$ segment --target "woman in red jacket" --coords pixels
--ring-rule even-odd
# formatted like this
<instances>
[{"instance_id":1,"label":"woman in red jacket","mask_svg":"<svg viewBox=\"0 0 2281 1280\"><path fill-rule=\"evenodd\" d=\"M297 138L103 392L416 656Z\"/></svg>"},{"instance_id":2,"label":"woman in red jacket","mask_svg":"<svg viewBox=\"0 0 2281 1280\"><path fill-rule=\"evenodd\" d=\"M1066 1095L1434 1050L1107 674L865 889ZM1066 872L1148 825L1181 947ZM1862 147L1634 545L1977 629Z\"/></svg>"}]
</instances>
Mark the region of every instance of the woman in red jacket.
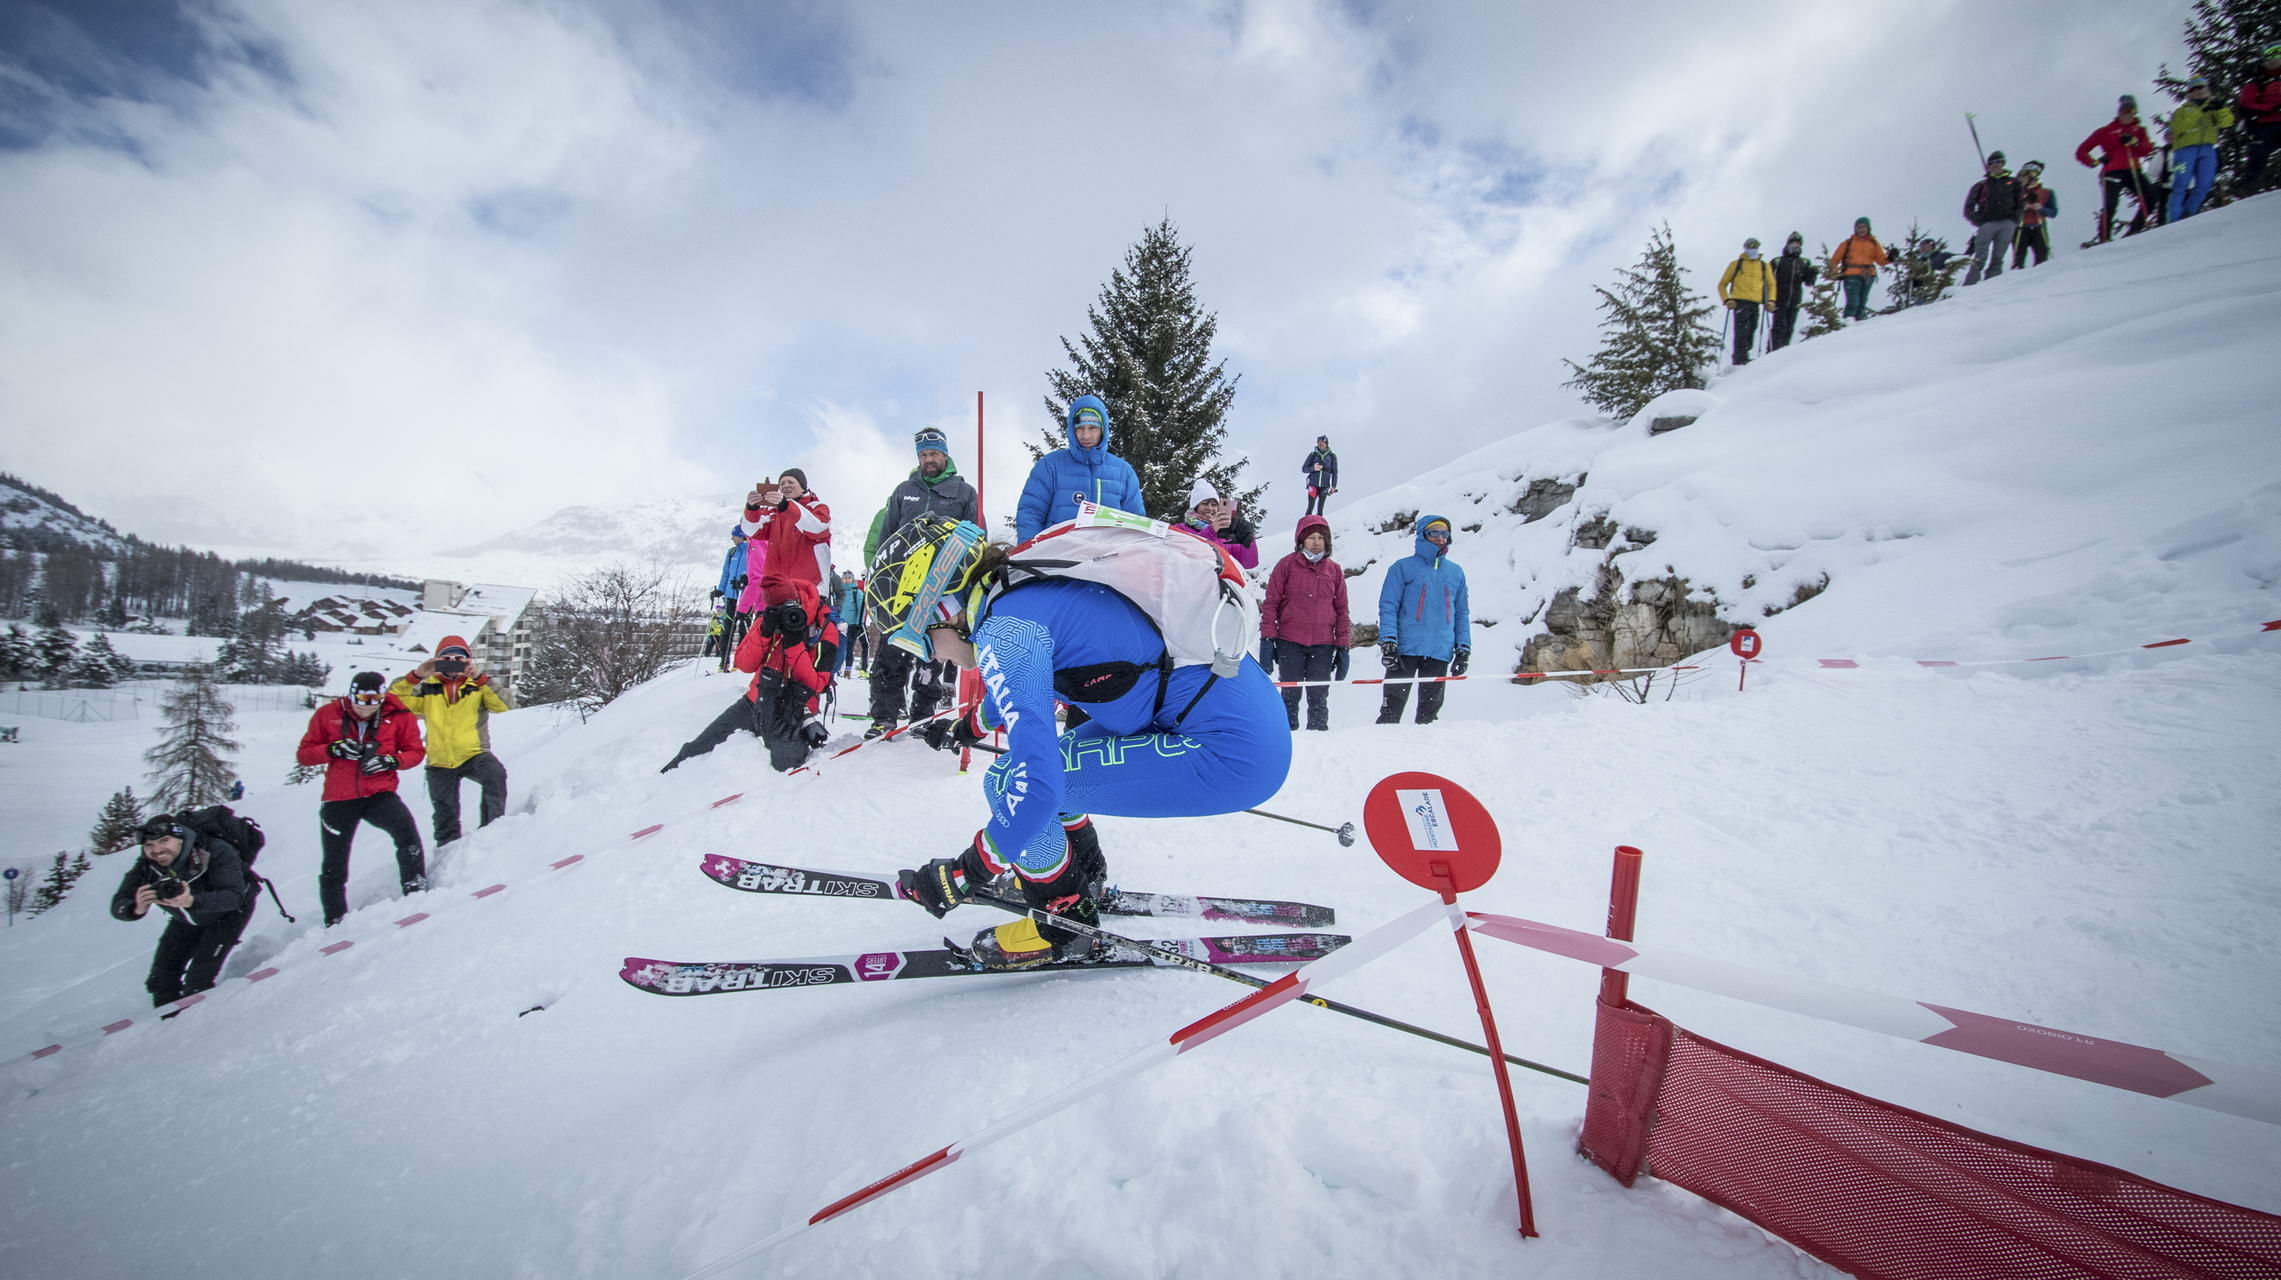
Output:
<instances>
[{"instance_id":1,"label":"woman in red jacket","mask_svg":"<svg viewBox=\"0 0 2281 1280\"><path fill-rule=\"evenodd\" d=\"M738 646L734 660L737 670L754 673L754 679L741 697L677 752L659 772L669 772L687 759L709 753L741 728L754 734L768 744L772 767L784 773L800 766L811 752L830 736L820 717L820 696L829 685L838 662L840 634L816 591L806 580L795 579L788 583L792 598L764 609Z\"/></svg>"},{"instance_id":2,"label":"woman in red jacket","mask_svg":"<svg viewBox=\"0 0 2281 1280\"><path fill-rule=\"evenodd\" d=\"M751 538L765 547L765 575L761 581L763 605L774 605L793 599L792 582L804 582L821 597L823 581L830 575L830 509L806 487L804 471L788 467L775 482L764 482L747 494L743 527Z\"/></svg>"},{"instance_id":3,"label":"woman in red jacket","mask_svg":"<svg viewBox=\"0 0 2281 1280\"><path fill-rule=\"evenodd\" d=\"M1261 609L1262 661L1277 660L1281 679L1314 682L1347 678L1351 630L1345 574L1330 556L1331 536L1328 522L1317 514L1301 518L1295 532L1295 550L1278 562L1272 572ZM1308 730L1328 730L1328 686L1317 682L1306 687ZM1299 688L1281 689L1291 730L1298 730Z\"/></svg>"},{"instance_id":4,"label":"woman in red jacket","mask_svg":"<svg viewBox=\"0 0 2281 1280\"><path fill-rule=\"evenodd\" d=\"M327 927L347 915L346 886L350 851L359 822L370 822L394 839L402 891L407 895L426 888L424 851L413 816L396 794L399 769L421 764L425 753L417 715L386 690L382 674L368 671L354 676L349 694L317 708L300 743L296 759L304 766L327 768L320 810L322 858L318 887Z\"/></svg>"}]
</instances>

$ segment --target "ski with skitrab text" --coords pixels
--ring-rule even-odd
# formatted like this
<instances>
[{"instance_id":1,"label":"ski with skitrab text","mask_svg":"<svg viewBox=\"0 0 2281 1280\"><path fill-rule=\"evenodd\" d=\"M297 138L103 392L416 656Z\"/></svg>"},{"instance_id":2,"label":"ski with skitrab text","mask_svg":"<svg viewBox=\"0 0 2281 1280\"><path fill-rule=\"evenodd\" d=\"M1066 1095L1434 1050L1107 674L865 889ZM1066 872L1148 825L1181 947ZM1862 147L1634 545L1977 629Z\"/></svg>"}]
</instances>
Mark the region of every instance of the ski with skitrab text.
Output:
<instances>
[{"instance_id":1,"label":"ski with skitrab text","mask_svg":"<svg viewBox=\"0 0 2281 1280\"><path fill-rule=\"evenodd\" d=\"M846 955L740 962L689 962L627 957L620 978L640 991L667 996L690 996L957 976L1009 976L1174 965L1174 960L1136 948L1109 946L1086 958L1010 970L981 968L969 953L953 948L896 949ZM1174 950L1193 959L1221 965L1301 964L1328 954L1351 940L1348 936L1328 933L1267 933L1232 936L1150 939L1152 946Z\"/></svg>"},{"instance_id":2,"label":"ski with skitrab text","mask_svg":"<svg viewBox=\"0 0 2281 1280\"><path fill-rule=\"evenodd\" d=\"M1316 929L1336 923L1334 908L1303 902L1132 891L1112 886L1104 894L1099 908L1104 915L1194 919ZM890 901L898 899L894 881L861 874L797 867L714 854L704 856L700 867L706 876L727 887L751 893L833 897Z\"/></svg>"}]
</instances>

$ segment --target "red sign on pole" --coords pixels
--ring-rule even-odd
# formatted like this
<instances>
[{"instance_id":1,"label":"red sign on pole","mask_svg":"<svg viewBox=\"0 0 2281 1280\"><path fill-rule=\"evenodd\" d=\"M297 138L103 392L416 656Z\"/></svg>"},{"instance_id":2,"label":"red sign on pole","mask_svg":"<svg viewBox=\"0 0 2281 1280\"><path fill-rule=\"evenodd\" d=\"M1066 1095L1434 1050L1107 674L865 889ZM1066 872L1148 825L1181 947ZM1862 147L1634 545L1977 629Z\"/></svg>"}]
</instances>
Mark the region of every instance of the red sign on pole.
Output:
<instances>
[{"instance_id":1,"label":"red sign on pole","mask_svg":"<svg viewBox=\"0 0 2281 1280\"><path fill-rule=\"evenodd\" d=\"M1740 660L1738 667L1738 693L1743 690L1747 675L1747 665L1759 656L1762 649L1761 636L1752 628L1745 626L1735 631L1730 638L1729 648Z\"/></svg>"}]
</instances>

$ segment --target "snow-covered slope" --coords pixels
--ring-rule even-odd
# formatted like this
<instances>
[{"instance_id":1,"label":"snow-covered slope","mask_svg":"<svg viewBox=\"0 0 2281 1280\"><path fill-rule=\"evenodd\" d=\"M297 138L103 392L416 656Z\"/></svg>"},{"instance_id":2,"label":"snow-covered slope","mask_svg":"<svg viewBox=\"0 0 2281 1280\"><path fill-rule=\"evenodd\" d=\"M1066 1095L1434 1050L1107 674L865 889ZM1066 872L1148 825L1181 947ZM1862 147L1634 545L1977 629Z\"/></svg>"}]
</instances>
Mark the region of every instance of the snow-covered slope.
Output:
<instances>
[{"instance_id":1,"label":"snow-covered slope","mask_svg":"<svg viewBox=\"0 0 2281 1280\"><path fill-rule=\"evenodd\" d=\"M123 552L127 545L124 538L107 523L80 512L76 507L30 485L0 475L0 546L46 551L65 544L75 544L110 554Z\"/></svg>"},{"instance_id":2,"label":"snow-covered slope","mask_svg":"<svg viewBox=\"0 0 2281 1280\"><path fill-rule=\"evenodd\" d=\"M1331 511L1338 558L1351 571L1357 620L1373 617L1386 562L1412 550L1408 528L1377 532L1418 512L1447 514L1459 527L1451 555L1467 568L1476 624L1476 666L1509 671L1557 592L1573 587L1589 598L1610 555L1625 584L1676 573L1732 623L1760 624L1771 654L1838 653L1978 659L2081 650L2240 629L2243 596L2281 582L2281 434L2272 429L2273 306L2281 288L2281 199L2269 198L1984 283L1945 301L1776 352L1698 392L1674 392L1625 424L1585 418L1538 426ZM1540 481L1576 486L1573 497L1539 520L1511 509ZM1651 436L1654 417L1701 415L1690 427ZM1827 579L1827 590L1793 612L1780 612ZM1607 549L1575 547L1579 530Z\"/></svg>"},{"instance_id":3,"label":"snow-covered slope","mask_svg":"<svg viewBox=\"0 0 2281 1280\"><path fill-rule=\"evenodd\" d=\"M639 689L583 726L538 709L499 717L494 739L514 778L509 816L444 853L432 893L402 904L379 832L359 834L346 923L315 927L316 788L279 786L303 718L289 710L241 716L250 810L273 834L264 861L301 923L264 913L227 973L277 967L166 1023L149 1022L138 985L157 926L108 919L109 864L59 910L0 932L0 1144L11 1154L0 1216L0 1275L681 1276L1206 1014L1242 992L1193 974L1121 971L655 999L619 983L623 956L761 959L906 947L993 922L972 907L940 925L904 904L750 898L706 882L695 862L722 849L879 873L953 851L983 814L977 783L919 745L884 743L794 780L770 774L749 738L661 778L655 767L742 687L690 669ZM2281 632L2114 661L1966 671L1767 667L1741 696L1717 679L1646 707L1488 681L1459 685L1439 726L1372 726L1370 689L1335 691L1332 733L1299 735L1292 777L1266 808L1320 822L1353 820L1371 783L1403 768L1442 772L1480 795L1504 832L1504 867L1471 905L1597 931L1615 843L1648 851L1640 938L1688 951L2221 1060L2263 1065L2281 1054L2281 878L2272 859ZM1653 551L1748 607L1742 573L1831 572L1830 591L1767 624L1772 651L1910 652L2152 638L2276 616L2269 530L2243 518L2278 476L2241 375L2207 369L2228 398L2178 391L2208 344L2278 336L2273 213L2256 202L1788 353L1721 384L1713 413L1666 437L1566 423L1523 435L1534 457L1476 455L1339 514L1347 563L1367 557L1363 521L1564 467L1624 521L1663 521ZM1571 1155L1584 1092L1547 1076L1517 1077L1543 1239L1520 1242L1492 1080L1479 1059L1295 1004L810 1233L734 1274L835 1277L1275 1275L1820 1277L1831 1272L1710 1205L1650 1180L1627 1192ZM2268 1210L2281 1210L2281 1130L1639 981L1636 996L1709 1036L1903 1105ZM1330 902L1359 934L1420 900L1367 853L1295 826L1242 817L1101 824L1115 877L1131 887L1262 894ZM39 722L0 752L0 792L19 848L69 848L110 790L137 777L148 725ZM1489 943L1482 954L1509 1050L1575 1070L1588 1065L1593 970ZM1478 1030L1451 945L1433 933L1330 992L1458 1036ZM1567 513L1460 536L1477 597L1516 625L1563 561L1548 545ZM2010 453L2010 385L2034 369L2044 448ZM1989 341L2003 309L2047 335L2036 351L1953 343L1944 323ZM2184 399L2195 421L2167 426L2146 411ZM1873 418L1917 445L1859 440Z\"/></svg>"}]
</instances>

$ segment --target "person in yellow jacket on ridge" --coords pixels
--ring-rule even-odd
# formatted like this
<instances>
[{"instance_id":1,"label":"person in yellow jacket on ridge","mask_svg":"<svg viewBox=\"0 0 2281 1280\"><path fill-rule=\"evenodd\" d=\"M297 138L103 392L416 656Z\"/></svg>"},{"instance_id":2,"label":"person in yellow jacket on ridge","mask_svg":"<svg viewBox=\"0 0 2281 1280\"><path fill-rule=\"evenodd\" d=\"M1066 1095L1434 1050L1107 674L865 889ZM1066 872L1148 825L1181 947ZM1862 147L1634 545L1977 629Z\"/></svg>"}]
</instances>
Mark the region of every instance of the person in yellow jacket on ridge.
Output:
<instances>
[{"instance_id":1,"label":"person in yellow jacket on ridge","mask_svg":"<svg viewBox=\"0 0 2281 1280\"><path fill-rule=\"evenodd\" d=\"M1719 282L1719 293L1723 303L1733 313L1733 334L1732 363L1739 366L1750 363L1749 353L1754 343L1761 308L1773 306L1777 292L1773 273L1761 256L1759 240L1754 237L1745 240L1742 254L1723 273Z\"/></svg>"},{"instance_id":2,"label":"person in yellow jacket on ridge","mask_svg":"<svg viewBox=\"0 0 2281 1280\"><path fill-rule=\"evenodd\" d=\"M432 811L432 831L437 847L461 837L460 786L462 779L474 780L480 788L479 828L504 815L507 797L507 769L489 749L488 715L512 709L485 674L474 672L468 643L458 635L443 636L431 658L391 685L390 692L422 717L427 751L425 773Z\"/></svg>"},{"instance_id":3,"label":"person in yellow jacket on ridge","mask_svg":"<svg viewBox=\"0 0 2281 1280\"><path fill-rule=\"evenodd\" d=\"M2166 140L2172 152L2170 189L2166 211L2166 225L2198 214L2215 182L2220 134L2236 122L2228 104L2214 96L2208 80L2198 76L2188 81L2187 98L2173 113L2166 126Z\"/></svg>"}]
</instances>

